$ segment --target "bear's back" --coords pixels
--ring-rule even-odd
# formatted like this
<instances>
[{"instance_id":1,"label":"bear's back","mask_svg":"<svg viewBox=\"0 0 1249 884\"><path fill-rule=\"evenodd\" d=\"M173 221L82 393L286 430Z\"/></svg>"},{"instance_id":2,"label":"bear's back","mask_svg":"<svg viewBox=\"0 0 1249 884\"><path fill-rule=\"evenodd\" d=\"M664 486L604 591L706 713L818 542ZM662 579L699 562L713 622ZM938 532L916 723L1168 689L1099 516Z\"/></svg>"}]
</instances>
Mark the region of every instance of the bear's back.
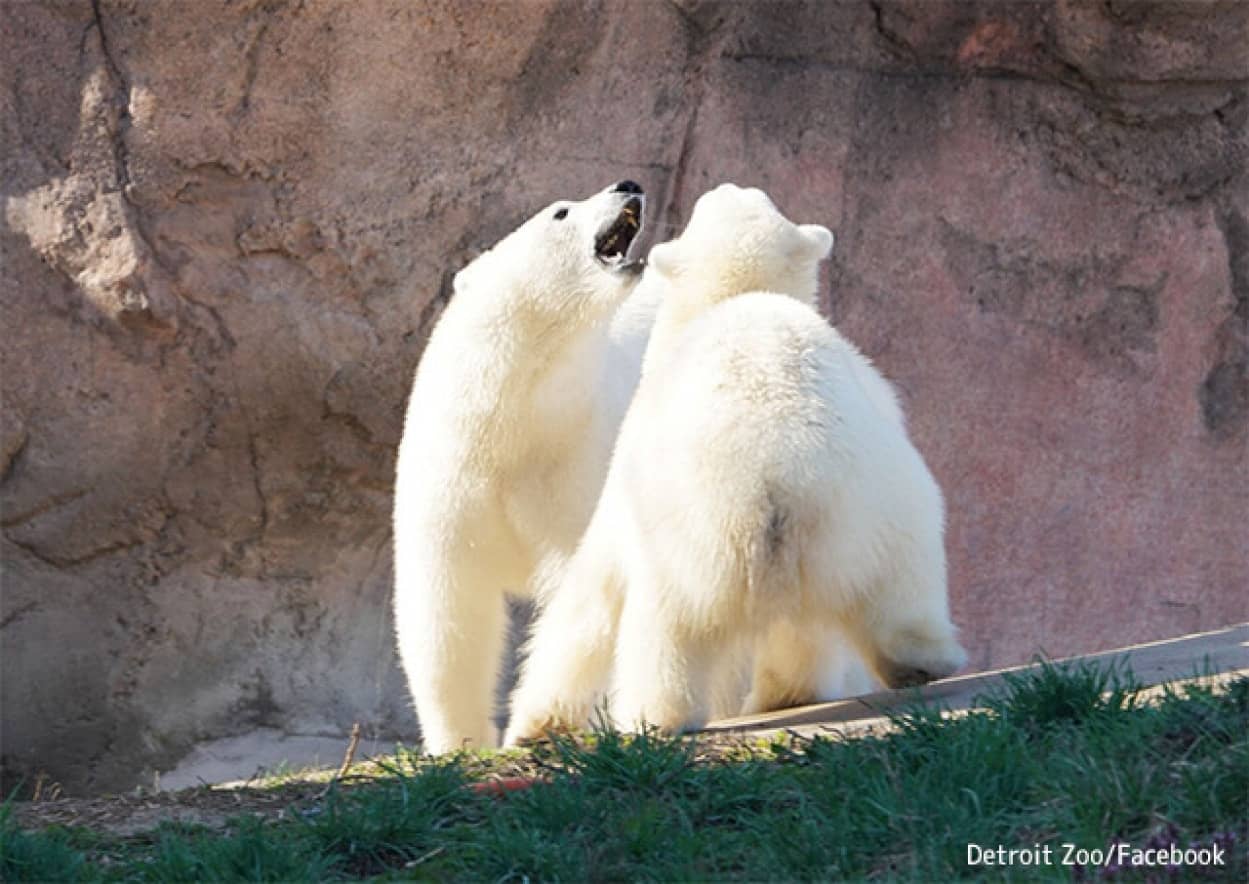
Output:
<instances>
[{"instance_id":1,"label":"bear's back","mask_svg":"<svg viewBox=\"0 0 1249 884\"><path fill-rule=\"evenodd\" d=\"M645 421L639 413L636 427L647 439L635 468L654 470L658 458L677 471L752 474L760 481L773 479L808 486L815 478L811 471L854 469L850 462L869 450L905 439L902 417L890 385L853 346L811 308L786 295L758 292L736 296L706 311L683 330L671 356L648 391Z\"/></svg>"},{"instance_id":2,"label":"bear's back","mask_svg":"<svg viewBox=\"0 0 1249 884\"><path fill-rule=\"evenodd\" d=\"M827 403L839 403L843 407L854 407L846 398L855 396L854 361L863 358L816 311L789 296L767 292L754 292L736 296L710 309L688 325L667 369L665 383L672 388L673 398L687 396L720 409L757 414L773 422L818 421Z\"/></svg>"}]
</instances>

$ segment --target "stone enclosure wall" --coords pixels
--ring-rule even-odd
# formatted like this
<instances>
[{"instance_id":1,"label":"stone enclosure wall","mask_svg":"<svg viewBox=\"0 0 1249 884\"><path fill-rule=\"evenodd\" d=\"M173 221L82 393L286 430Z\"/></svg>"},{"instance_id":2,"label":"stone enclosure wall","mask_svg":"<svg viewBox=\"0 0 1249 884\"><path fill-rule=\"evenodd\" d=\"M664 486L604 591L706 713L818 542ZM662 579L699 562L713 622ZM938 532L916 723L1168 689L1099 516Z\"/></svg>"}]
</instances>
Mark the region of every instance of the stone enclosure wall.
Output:
<instances>
[{"instance_id":1,"label":"stone enclosure wall","mask_svg":"<svg viewBox=\"0 0 1249 884\"><path fill-rule=\"evenodd\" d=\"M295 734L342 734L357 720L375 737L417 735L394 656L388 612L391 480L407 385L457 268L540 206L630 177L647 187L652 238L677 229L700 192L724 180L764 187L791 218L828 224L839 236L826 281L827 313L900 387L916 440L948 495L952 606L978 669L1182 634L1247 619L1249 484L1249 198L1246 185L1249 7L1239 2L804 2L786 3L323 0L26 0L0 15L2 236L2 761L6 780L44 772L72 793L128 788L171 766L198 742L266 726Z\"/></svg>"}]
</instances>

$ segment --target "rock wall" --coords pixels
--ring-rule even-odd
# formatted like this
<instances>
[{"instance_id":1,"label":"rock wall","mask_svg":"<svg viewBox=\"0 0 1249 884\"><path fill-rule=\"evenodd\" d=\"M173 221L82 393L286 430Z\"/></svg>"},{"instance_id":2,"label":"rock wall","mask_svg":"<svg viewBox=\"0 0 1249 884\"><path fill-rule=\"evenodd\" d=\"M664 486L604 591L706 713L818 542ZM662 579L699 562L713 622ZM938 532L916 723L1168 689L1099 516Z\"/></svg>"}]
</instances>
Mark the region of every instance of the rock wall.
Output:
<instances>
[{"instance_id":1,"label":"rock wall","mask_svg":"<svg viewBox=\"0 0 1249 884\"><path fill-rule=\"evenodd\" d=\"M1241 2L867 2L863 3L521 2L60 0L11 4L0 19L3 318L2 548L3 768L7 780L44 772L72 793L128 788L175 764L195 743L266 727L298 735L339 734L360 720L371 737L415 737L388 622L390 481L407 386L455 270L542 204L630 176L650 192L651 235L673 231L700 192L724 179L763 186L792 217L829 224L839 235L826 286L828 313L900 386L916 439L948 494L952 600L977 668L1181 634L1247 619L1249 482L1249 199L1246 188L1249 15Z\"/></svg>"}]
</instances>

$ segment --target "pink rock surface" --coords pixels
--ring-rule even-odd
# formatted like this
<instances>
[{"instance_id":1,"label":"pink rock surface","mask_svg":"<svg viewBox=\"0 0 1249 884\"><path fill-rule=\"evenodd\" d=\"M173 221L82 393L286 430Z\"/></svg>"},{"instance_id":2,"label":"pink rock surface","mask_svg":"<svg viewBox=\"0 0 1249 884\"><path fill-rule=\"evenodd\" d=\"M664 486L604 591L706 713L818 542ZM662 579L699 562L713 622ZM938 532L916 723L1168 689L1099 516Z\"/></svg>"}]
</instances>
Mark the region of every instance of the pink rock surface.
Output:
<instances>
[{"instance_id":1,"label":"pink rock surface","mask_svg":"<svg viewBox=\"0 0 1249 884\"><path fill-rule=\"evenodd\" d=\"M198 742L269 727L295 736L344 733L358 720L371 738L417 736L393 653L388 611L391 479L407 384L456 269L542 204L630 176L649 190L652 236L667 236L703 190L725 179L765 187L791 217L829 224L839 235L828 278L828 314L900 386L917 442L947 492L952 603L976 668L1101 649L1249 620L1249 200L1246 185L1249 12L1239 2L731 4L639 1L615 6L555 2L145 3L85 1L15 5L0 18L3 342L0 454L2 721L4 777L45 772L71 792L126 788L170 768Z\"/></svg>"}]
</instances>

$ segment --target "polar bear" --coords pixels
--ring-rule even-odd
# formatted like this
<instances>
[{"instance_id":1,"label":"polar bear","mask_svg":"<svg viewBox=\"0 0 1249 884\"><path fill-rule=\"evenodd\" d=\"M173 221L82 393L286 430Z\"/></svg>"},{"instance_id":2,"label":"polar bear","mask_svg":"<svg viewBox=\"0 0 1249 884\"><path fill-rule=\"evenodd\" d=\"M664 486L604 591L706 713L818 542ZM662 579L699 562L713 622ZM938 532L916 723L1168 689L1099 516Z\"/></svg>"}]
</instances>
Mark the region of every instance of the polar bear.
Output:
<instances>
[{"instance_id":1,"label":"polar bear","mask_svg":"<svg viewBox=\"0 0 1249 884\"><path fill-rule=\"evenodd\" d=\"M966 662L948 612L942 493L907 434L901 409L889 382L814 309L819 264L831 251L833 236L822 226L792 224L761 191L723 185L700 198L682 235L651 250L648 272L664 280L663 297L643 362L641 380L620 430L606 483L585 535L539 617L513 701L507 744L538 736L547 726L582 723L608 677L614 675L611 705L615 722L627 729L646 722L674 731L702 724L717 667L748 648L756 663L746 712L808 698L819 690L817 660L828 628L843 631L877 677L888 686L911 685L951 674Z\"/></svg>"},{"instance_id":2,"label":"polar bear","mask_svg":"<svg viewBox=\"0 0 1249 884\"><path fill-rule=\"evenodd\" d=\"M490 713L507 632L504 592L532 594L546 572L558 571L585 529L606 474L611 445L636 378L653 298L634 311L642 319L611 326L613 313L637 287L641 266L626 259L641 225L644 196L640 185L624 180L581 202L558 202L541 211L454 276L454 295L431 335L415 375L398 456L394 508L395 580L394 607L399 650L428 752L441 753L469 744L489 747L497 741Z\"/></svg>"}]
</instances>

